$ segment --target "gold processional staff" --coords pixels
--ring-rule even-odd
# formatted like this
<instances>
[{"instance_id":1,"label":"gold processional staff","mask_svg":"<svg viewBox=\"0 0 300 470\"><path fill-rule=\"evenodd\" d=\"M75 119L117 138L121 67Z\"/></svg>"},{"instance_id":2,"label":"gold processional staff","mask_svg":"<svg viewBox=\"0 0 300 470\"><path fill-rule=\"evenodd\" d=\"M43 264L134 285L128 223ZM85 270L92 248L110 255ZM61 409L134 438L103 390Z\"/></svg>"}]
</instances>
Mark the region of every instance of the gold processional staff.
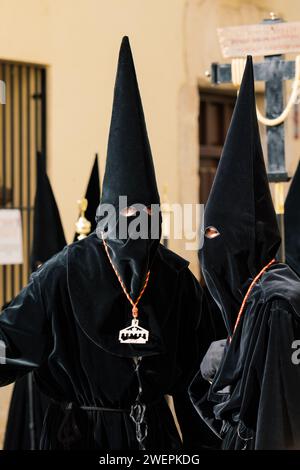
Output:
<instances>
[{"instance_id":1,"label":"gold processional staff","mask_svg":"<svg viewBox=\"0 0 300 470\"><path fill-rule=\"evenodd\" d=\"M77 202L79 209L79 217L76 223L75 223L77 238L77 240L81 240L85 238L90 233L91 229L91 222L86 219L85 214L88 205L88 201L86 198L82 198L77 201Z\"/></svg>"}]
</instances>

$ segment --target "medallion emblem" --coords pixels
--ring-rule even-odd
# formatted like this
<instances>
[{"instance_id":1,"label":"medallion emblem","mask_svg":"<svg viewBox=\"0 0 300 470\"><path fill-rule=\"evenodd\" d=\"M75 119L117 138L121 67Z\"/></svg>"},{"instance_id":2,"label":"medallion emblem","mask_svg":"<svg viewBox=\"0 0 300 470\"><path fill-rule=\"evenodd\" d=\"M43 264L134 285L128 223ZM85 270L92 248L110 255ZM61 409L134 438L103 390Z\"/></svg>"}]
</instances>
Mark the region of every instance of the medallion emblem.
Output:
<instances>
[{"instance_id":1,"label":"medallion emblem","mask_svg":"<svg viewBox=\"0 0 300 470\"><path fill-rule=\"evenodd\" d=\"M133 318L130 326L123 329L119 331L119 340L121 343L144 344L148 342L149 336L149 331L139 326L139 321L137 318Z\"/></svg>"}]
</instances>

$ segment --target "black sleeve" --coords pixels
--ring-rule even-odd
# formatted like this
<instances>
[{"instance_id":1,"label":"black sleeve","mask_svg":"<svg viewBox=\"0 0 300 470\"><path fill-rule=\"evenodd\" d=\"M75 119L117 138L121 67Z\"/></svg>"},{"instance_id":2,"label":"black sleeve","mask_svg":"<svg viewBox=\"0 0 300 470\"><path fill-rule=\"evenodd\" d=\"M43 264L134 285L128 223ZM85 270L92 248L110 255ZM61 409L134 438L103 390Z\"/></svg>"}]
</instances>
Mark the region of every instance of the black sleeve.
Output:
<instances>
[{"instance_id":1,"label":"black sleeve","mask_svg":"<svg viewBox=\"0 0 300 470\"><path fill-rule=\"evenodd\" d=\"M0 316L0 386L3 386L14 381L28 372L40 366L47 356L49 345L50 330L48 321L46 315L46 310L42 300L38 274L33 274L29 283L11 303L7 307Z\"/></svg>"},{"instance_id":2,"label":"black sleeve","mask_svg":"<svg viewBox=\"0 0 300 470\"><path fill-rule=\"evenodd\" d=\"M252 368L257 378L260 394L255 396L258 402L255 449L300 449L300 408L299 403L300 381L300 317L286 300L277 300L272 302L270 315L268 323L268 330L259 339L253 359ZM247 406L248 410L254 409L250 401ZM250 395L249 387L246 393Z\"/></svg>"},{"instance_id":3,"label":"black sleeve","mask_svg":"<svg viewBox=\"0 0 300 470\"><path fill-rule=\"evenodd\" d=\"M203 294L202 311L205 316L205 320L207 326L208 324L213 336L213 341L220 340L226 338L228 334L221 312L219 308L208 290L207 286L203 286Z\"/></svg>"},{"instance_id":4,"label":"black sleeve","mask_svg":"<svg viewBox=\"0 0 300 470\"><path fill-rule=\"evenodd\" d=\"M172 394L173 396L175 409L182 435L184 448L203 449L217 445L218 440L196 412L190 400L188 392L189 385L198 369L202 358L211 342L214 340L214 331L210 316L205 299L202 294L202 290L198 282L191 272L187 268L182 275L181 285L182 289L181 302L180 306L181 312L180 342L178 350L178 366L182 372L180 380Z\"/></svg>"}]
</instances>

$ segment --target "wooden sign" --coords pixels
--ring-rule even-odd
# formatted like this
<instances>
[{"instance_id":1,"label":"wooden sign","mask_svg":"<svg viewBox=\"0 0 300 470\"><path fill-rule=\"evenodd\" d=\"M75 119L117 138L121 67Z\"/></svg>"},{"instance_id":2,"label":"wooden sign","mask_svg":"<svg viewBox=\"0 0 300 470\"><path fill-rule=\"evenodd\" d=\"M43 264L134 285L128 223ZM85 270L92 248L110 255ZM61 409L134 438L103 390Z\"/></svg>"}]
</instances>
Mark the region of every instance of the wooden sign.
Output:
<instances>
[{"instance_id":1,"label":"wooden sign","mask_svg":"<svg viewBox=\"0 0 300 470\"><path fill-rule=\"evenodd\" d=\"M0 209L0 265L4 265L23 264L23 253L22 230L21 217L20 210L16 209Z\"/></svg>"},{"instance_id":2,"label":"wooden sign","mask_svg":"<svg viewBox=\"0 0 300 470\"><path fill-rule=\"evenodd\" d=\"M247 55L258 56L263 56L290 53L300 51L300 22L279 22L274 24L266 23L231 27L221 28L217 29L222 53L225 58L243 57Z\"/></svg>"}]
</instances>

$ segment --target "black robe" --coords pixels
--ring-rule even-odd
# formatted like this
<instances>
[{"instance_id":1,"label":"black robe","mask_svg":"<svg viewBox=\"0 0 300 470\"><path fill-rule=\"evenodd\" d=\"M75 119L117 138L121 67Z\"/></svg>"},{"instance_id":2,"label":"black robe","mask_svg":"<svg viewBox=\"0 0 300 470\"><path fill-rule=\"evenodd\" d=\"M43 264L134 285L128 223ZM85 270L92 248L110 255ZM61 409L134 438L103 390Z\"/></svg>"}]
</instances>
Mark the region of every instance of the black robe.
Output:
<instances>
[{"instance_id":1,"label":"black robe","mask_svg":"<svg viewBox=\"0 0 300 470\"><path fill-rule=\"evenodd\" d=\"M33 373L29 373L18 380L15 385L12 394L7 422L3 450L37 450L39 447L39 442L43 425L44 417L49 404L49 400L45 395L41 393L34 380Z\"/></svg>"},{"instance_id":2,"label":"black robe","mask_svg":"<svg viewBox=\"0 0 300 470\"><path fill-rule=\"evenodd\" d=\"M223 449L300 449L300 408L299 401L300 379L300 352L300 318L300 279L286 264L275 264L254 287L248 300L240 323L227 350L211 387L202 378L199 371L190 387L191 398L198 411L207 423L215 432L224 437ZM298 340L298 344L293 342Z\"/></svg>"},{"instance_id":3,"label":"black robe","mask_svg":"<svg viewBox=\"0 0 300 470\"><path fill-rule=\"evenodd\" d=\"M39 390L35 383L32 372L19 380L15 383L12 395L6 427L4 445L4 450L34 450L38 449L45 413L49 405L49 401ZM40 264L43 263L62 250L66 244L66 242L59 212L53 192L47 173L46 168L45 156L38 152L36 161L37 165L37 183L34 207L33 242L31 256L30 260L32 271L35 271Z\"/></svg>"},{"instance_id":4,"label":"black robe","mask_svg":"<svg viewBox=\"0 0 300 470\"><path fill-rule=\"evenodd\" d=\"M149 343L133 345L118 343L118 331L130 324L131 308L108 261L101 241L92 233L88 238L67 247L33 274L29 283L3 313L0 317L0 338L7 345L6 364L0 366L0 385L7 385L33 369L35 379L41 390L52 399L44 424L40 445L42 449L133 449L137 447L135 424L128 414L139 392L133 357L138 356L142 357L140 372L143 391L142 400L146 405L146 419L148 426L148 435L145 442L146 449L176 449L182 445L171 413L164 397L167 393L173 396L176 412L183 436L183 446L200 448L206 445L207 430L190 403L187 391L188 385L200 363L199 332L201 301L201 291L198 283L189 270L187 262L160 245L152 266L149 284L140 303L140 325L150 330ZM82 406L107 408L101 411L81 409ZM208 344L210 339L204 329L202 333Z\"/></svg>"}]
</instances>

